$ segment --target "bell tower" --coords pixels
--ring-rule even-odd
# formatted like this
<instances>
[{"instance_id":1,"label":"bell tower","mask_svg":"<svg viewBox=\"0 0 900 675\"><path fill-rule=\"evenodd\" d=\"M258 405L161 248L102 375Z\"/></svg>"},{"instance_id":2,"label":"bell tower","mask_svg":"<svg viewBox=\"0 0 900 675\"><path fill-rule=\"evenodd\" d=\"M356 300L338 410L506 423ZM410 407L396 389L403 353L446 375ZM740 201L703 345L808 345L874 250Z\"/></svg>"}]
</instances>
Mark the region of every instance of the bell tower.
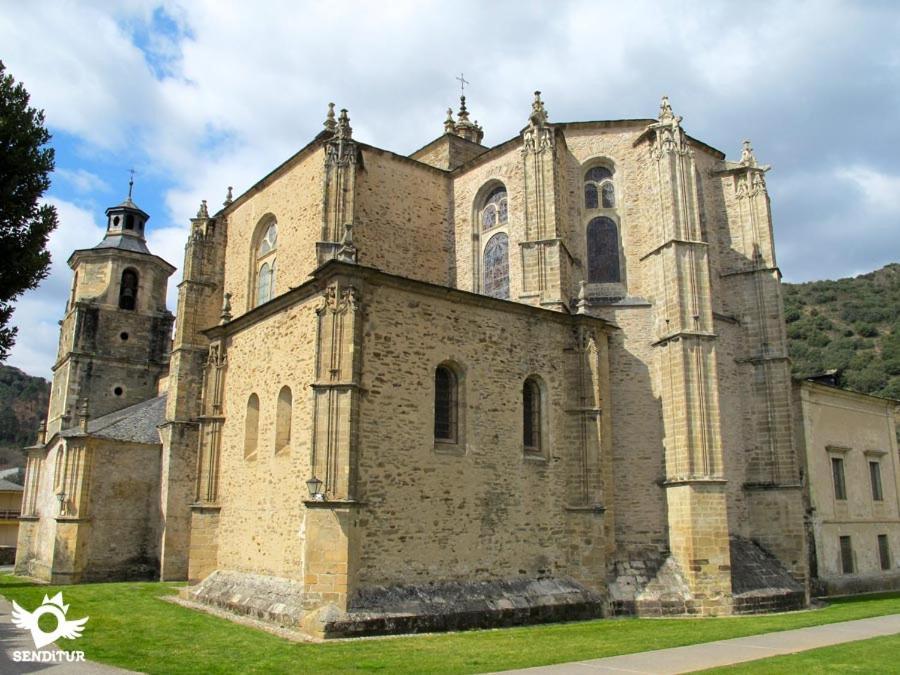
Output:
<instances>
[{"instance_id":1,"label":"bell tower","mask_svg":"<svg viewBox=\"0 0 900 675\"><path fill-rule=\"evenodd\" d=\"M103 240L92 248L75 250L67 261L74 274L70 296L61 325L57 360L53 367L53 382L47 424L47 437L78 423L79 411L88 410L91 417L97 417L154 397L157 393L158 379L167 372L173 317L166 307L167 282L175 268L148 250L144 236L148 215L132 201L130 181L128 197L121 203L106 210L107 228Z\"/></svg>"}]
</instances>

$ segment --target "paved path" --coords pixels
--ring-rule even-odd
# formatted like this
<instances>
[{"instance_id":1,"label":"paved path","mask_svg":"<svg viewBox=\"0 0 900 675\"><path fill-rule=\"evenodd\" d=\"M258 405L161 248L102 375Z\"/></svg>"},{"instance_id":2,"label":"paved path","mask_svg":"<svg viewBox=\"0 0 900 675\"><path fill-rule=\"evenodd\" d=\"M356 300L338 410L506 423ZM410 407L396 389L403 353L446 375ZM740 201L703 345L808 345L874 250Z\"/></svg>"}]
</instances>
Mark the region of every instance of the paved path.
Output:
<instances>
[{"instance_id":1,"label":"paved path","mask_svg":"<svg viewBox=\"0 0 900 675\"><path fill-rule=\"evenodd\" d=\"M35 650L30 633L11 624L11 603L0 595L0 672L4 675L15 675L40 672L55 675L111 675L131 672L92 662L70 663L66 662L56 663L18 662L13 660L13 651L36 651L51 653L59 650L55 644L48 645L39 650ZM77 641L67 648L77 648Z\"/></svg>"},{"instance_id":2,"label":"paved path","mask_svg":"<svg viewBox=\"0 0 900 675\"><path fill-rule=\"evenodd\" d=\"M831 645L900 633L900 614L751 636L674 648L506 672L533 675L589 675L595 673L651 673L655 675L683 673L813 649Z\"/></svg>"}]
</instances>

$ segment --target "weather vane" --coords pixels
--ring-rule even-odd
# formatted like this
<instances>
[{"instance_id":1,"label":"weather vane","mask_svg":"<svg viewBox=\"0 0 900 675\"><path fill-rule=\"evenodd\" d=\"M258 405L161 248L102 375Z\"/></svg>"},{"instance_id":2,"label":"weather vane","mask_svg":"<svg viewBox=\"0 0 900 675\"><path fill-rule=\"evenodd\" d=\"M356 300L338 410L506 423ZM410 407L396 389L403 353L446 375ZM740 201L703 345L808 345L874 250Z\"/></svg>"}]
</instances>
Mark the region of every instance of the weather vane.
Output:
<instances>
[{"instance_id":1,"label":"weather vane","mask_svg":"<svg viewBox=\"0 0 900 675\"><path fill-rule=\"evenodd\" d=\"M461 90L461 95L464 95L464 89L465 85L470 83L468 81L464 79L464 74L462 73L461 72L460 76L455 78L456 79L460 82Z\"/></svg>"},{"instance_id":2,"label":"weather vane","mask_svg":"<svg viewBox=\"0 0 900 675\"><path fill-rule=\"evenodd\" d=\"M133 180L135 172L133 168L131 169L130 170L130 176L129 185L128 198L131 199L132 197L132 193L134 181Z\"/></svg>"}]
</instances>

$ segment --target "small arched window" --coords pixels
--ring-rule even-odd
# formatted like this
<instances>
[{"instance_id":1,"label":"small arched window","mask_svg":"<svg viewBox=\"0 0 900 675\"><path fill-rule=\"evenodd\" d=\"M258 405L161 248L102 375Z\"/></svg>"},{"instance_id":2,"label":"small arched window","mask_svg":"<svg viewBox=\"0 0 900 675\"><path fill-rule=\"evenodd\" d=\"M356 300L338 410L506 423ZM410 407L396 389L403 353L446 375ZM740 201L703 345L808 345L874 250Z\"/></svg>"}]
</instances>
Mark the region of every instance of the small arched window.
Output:
<instances>
[{"instance_id":1,"label":"small arched window","mask_svg":"<svg viewBox=\"0 0 900 675\"><path fill-rule=\"evenodd\" d=\"M590 169L585 175L584 184L585 208L589 209L604 208L615 208L615 190L612 178L613 174L611 170L601 165Z\"/></svg>"},{"instance_id":2,"label":"small arched window","mask_svg":"<svg viewBox=\"0 0 900 675\"><path fill-rule=\"evenodd\" d=\"M542 430L543 426L540 383L533 377L529 377L524 381L522 393L523 415L523 444L525 453L542 453Z\"/></svg>"},{"instance_id":3,"label":"small arched window","mask_svg":"<svg viewBox=\"0 0 900 675\"><path fill-rule=\"evenodd\" d=\"M133 230L135 223L135 219L133 214L127 214L125 220L125 229L129 230Z\"/></svg>"},{"instance_id":4,"label":"small arched window","mask_svg":"<svg viewBox=\"0 0 900 675\"><path fill-rule=\"evenodd\" d=\"M255 288L257 306L269 301L274 297L276 273L277 225L273 220L265 228L259 240L255 254L255 266L254 270L256 279Z\"/></svg>"},{"instance_id":5,"label":"small arched window","mask_svg":"<svg viewBox=\"0 0 900 675\"><path fill-rule=\"evenodd\" d=\"M508 221L508 209L507 192L505 187L501 185L491 191L485 200L484 206L481 211L481 223L482 233L494 228L506 225Z\"/></svg>"},{"instance_id":6,"label":"small arched window","mask_svg":"<svg viewBox=\"0 0 900 675\"><path fill-rule=\"evenodd\" d=\"M259 397L254 393L248 398L245 420L245 436L244 455L245 459L255 459L257 454L259 425Z\"/></svg>"},{"instance_id":7,"label":"small arched window","mask_svg":"<svg viewBox=\"0 0 900 675\"><path fill-rule=\"evenodd\" d=\"M137 303L138 283L139 279L137 271L130 268L123 271L121 278L120 285L119 302L118 304L119 308L127 310L135 310Z\"/></svg>"},{"instance_id":8,"label":"small arched window","mask_svg":"<svg viewBox=\"0 0 900 675\"><path fill-rule=\"evenodd\" d=\"M587 234L588 283L617 283L621 281L618 228L615 222L607 217L596 217L588 223Z\"/></svg>"},{"instance_id":9,"label":"small arched window","mask_svg":"<svg viewBox=\"0 0 900 675\"><path fill-rule=\"evenodd\" d=\"M285 386L280 390L277 401L275 449L276 454L289 450L291 440L292 410L292 393L289 387Z\"/></svg>"},{"instance_id":10,"label":"small arched window","mask_svg":"<svg viewBox=\"0 0 900 675\"><path fill-rule=\"evenodd\" d=\"M483 293L489 296L501 299L510 299L509 272L508 237L506 233L500 232L491 237L484 248L483 259Z\"/></svg>"},{"instance_id":11,"label":"small arched window","mask_svg":"<svg viewBox=\"0 0 900 675\"><path fill-rule=\"evenodd\" d=\"M459 402L458 379L455 372L446 364L436 367L435 374L434 427L434 437L436 442L453 443L458 443L458 425L459 417L458 412Z\"/></svg>"}]
</instances>

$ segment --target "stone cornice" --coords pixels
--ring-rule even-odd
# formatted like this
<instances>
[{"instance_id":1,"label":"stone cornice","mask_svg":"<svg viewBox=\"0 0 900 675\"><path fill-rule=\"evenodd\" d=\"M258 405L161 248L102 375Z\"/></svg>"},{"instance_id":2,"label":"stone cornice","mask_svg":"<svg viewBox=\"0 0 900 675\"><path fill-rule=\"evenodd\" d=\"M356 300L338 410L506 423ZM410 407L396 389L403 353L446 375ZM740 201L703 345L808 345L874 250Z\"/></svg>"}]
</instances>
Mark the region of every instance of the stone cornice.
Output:
<instances>
[{"instance_id":1,"label":"stone cornice","mask_svg":"<svg viewBox=\"0 0 900 675\"><path fill-rule=\"evenodd\" d=\"M319 294L334 277L344 277L379 286L395 288L460 304L488 308L499 312L529 316L572 326L591 324L603 330L619 330L616 325L603 319L586 315L574 315L542 308L522 303L500 299L386 273L377 269L331 259L313 272L311 280L236 318L228 323L209 328L201 332L212 340L236 334L286 309L294 306Z\"/></svg>"},{"instance_id":2,"label":"stone cornice","mask_svg":"<svg viewBox=\"0 0 900 675\"><path fill-rule=\"evenodd\" d=\"M85 258L115 258L128 260L132 260L136 262L144 263L151 261L158 266L168 270L167 277L175 272L177 268L157 255L149 253L145 253L118 248L108 247L106 248L98 248L76 249L68 258L67 263L72 269Z\"/></svg>"}]
</instances>

